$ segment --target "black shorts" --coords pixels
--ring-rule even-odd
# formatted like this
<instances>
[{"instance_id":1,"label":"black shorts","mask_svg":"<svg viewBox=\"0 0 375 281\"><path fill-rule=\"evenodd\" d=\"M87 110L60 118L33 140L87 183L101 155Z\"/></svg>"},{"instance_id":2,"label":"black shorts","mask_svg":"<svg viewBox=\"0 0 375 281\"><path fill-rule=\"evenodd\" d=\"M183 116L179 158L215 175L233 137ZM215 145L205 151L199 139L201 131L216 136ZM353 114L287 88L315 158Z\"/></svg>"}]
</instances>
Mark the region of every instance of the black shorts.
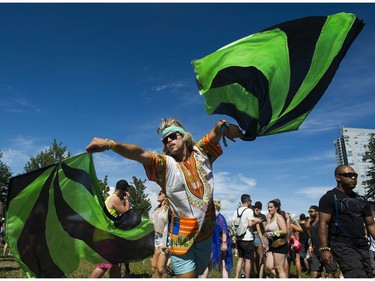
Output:
<instances>
[{"instance_id":1,"label":"black shorts","mask_svg":"<svg viewBox=\"0 0 375 281\"><path fill-rule=\"evenodd\" d=\"M333 273L333 274L338 270L338 266L334 258L334 261L333 266L327 265L329 264L324 264L323 260L322 260L319 255L318 257L314 252L311 257L311 263L310 268L311 266L311 271L322 272L323 270L323 266L325 266L327 273Z\"/></svg>"},{"instance_id":2,"label":"black shorts","mask_svg":"<svg viewBox=\"0 0 375 281\"><path fill-rule=\"evenodd\" d=\"M337 261L343 274L344 278L372 278L372 268L368 249L361 249L355 246L347 244L337 241L331 240L331 245L332 253Z\"/></svg>"},{"instance_id":3,"label":"black shorts","mask_svg":"<svg viewBox=\"0 0 375 281\"><path fill-rule=\"evenodd\" d=\"M249 241L237 240L236 242L238 253L238 257L251 260L253 261L254 259L254 245L253 241Z\"/></svg>"}]
</instances>

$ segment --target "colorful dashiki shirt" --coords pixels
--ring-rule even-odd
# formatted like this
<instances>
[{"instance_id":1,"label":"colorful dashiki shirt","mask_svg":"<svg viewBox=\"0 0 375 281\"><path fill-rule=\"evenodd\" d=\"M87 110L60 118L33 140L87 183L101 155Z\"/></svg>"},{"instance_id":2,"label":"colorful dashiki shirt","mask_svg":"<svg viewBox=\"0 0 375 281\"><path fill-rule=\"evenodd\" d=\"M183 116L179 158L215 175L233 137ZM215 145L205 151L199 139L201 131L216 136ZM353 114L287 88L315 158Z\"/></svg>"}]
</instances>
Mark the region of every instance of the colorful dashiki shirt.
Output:
<instances>
[{"instance_id":1,"label":"colorful dashiki shirt","mask_svg":"<svg viewBox=\"0 0 375 281\"><path fill-rule=\"evenodd\" d=\"M169 229L171 243L170 248L171 253L177 255L182 255L186 253L195 241L201 241L211 236L213 230L215 225L215 213L213 203L213 181L212 164L222 153L222 149L220 145L210 141L208 134L195 144L193 152L187 161L177 162L173 157L152 152L152 169L145 168L148 179L155 182L160 186L167 196L173 213Z\"/></svg>"}]
</instances>

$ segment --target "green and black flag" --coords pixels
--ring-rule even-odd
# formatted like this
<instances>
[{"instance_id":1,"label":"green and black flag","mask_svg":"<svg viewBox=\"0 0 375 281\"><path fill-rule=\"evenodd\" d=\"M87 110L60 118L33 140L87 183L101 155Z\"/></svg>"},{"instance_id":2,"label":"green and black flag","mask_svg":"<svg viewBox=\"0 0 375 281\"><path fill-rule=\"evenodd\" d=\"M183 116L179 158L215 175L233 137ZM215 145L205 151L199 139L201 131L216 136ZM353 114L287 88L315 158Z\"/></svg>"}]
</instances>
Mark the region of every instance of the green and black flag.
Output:
<instances>
[{"instance_id":1,"label":"green and black flag","mask_svg":"<svg viewBox=\"0 0 375 281\"><path fill-rule=\"evenodd\" d=\"M9 188L6 223L6 239L15 258L26 273L28 277L64 277L73 272L78 268L81 259L85 259L94 264L101 263L108 263L112 264L143 259L152 255L154 250L154 228L152 222L141 217L135 225L128 224L125 230L118 227L116 221L108 217L96 175L91 154L83 153L58 163L23 175L11 178Z\"/></svg>"},{"instance_id":2,"label":"green and black flag","mask_svg":"<svg viewBox=\"0 0 375 281\"><path fill-rule=\"evenodd\" d=\"M274 134L298 129L301 124L325 92L345 55L352 43L363 28L364 23L353 14L347 13L340 13L328 16L313 16L290 21L273 26L262 31L231 43L225 46L201 59L192 61L200 94L204 94L207 114L222 114L233 117L242 129L246 131L244 140L253 140L258 136Z\"/></svg>"}]
</instances>

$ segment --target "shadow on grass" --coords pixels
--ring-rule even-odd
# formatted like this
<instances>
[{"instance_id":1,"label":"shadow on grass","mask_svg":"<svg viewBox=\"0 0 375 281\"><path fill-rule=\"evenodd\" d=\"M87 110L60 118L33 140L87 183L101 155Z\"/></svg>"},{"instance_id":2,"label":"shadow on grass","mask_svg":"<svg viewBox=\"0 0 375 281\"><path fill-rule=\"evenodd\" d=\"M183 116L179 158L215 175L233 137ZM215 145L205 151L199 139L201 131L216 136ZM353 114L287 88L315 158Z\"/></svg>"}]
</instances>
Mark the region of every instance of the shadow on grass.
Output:
<instances>
[{"instance_id":1,"label":"shadow on grass","mask_svg":"<svg viewBox=\"0 0 375 281\"><path fill-rule=\"evenodd\" d=\"M124 276L124 278L151 278L151 275L147 274L148 273L138 274L132 274L134 273Z\"/></svg>"}]
</instances>

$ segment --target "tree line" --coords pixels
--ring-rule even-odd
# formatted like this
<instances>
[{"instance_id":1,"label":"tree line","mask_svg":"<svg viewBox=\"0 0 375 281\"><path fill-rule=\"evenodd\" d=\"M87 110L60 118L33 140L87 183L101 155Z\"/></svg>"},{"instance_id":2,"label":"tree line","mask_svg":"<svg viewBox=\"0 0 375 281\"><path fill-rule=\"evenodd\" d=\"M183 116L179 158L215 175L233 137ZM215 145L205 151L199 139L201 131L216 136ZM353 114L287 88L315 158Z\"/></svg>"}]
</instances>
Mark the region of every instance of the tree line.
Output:
<instances>
[{"instance_id":1,"label":"tree line","mask_svg":"<svg viewBox=\"0 0 375 281\"><path fill-rule=\"evenodd\" d=\"M54 139L50 147L36 155L31 157L24 167L24 172L28 173L42 168L59 162L72 156L65 145L64 147L62 142L58 142ZM130 188L129 192L131 197L130 202L142 217L148 218L148 215L151 208L151 202L148 196L145 192L146 187L145 185L145 181L134 176L132 178L133 182L129 182ZM0 149L0 189L1 193L0 198L0 216L4 218L7 197L8 193L8 186L10 178L13 176L10 167L3 162L3 154ZM103 199L105 200L109 195L108 177L106 174L103 180L97 179L102 192Z\"/></svg>"},{"instance_id":2,"label":"tree line","mask_svg":"<svg viewBox=\"0 0 375 281\"><path fill-rule=\"evenodd\" d=\"M62 142L57 142L55 138L50 147L36 155L31 157L24 167L24 172L26 173L54 164L67 158L71 157L71 153L68 151L66 146L63 146ZM151 202L148 196L145 192L145 181L134 176L132 178L133 181L129 183L131 186L130 192L131 198L131 203L142 216L148 218L148 215L151 208ZM363 161L368 161L371 165L366 175L369 179L364 182L366 192L365 197L369 200L375 201L375 135L371 136L367 149L368 148L363 157ZM10 167L5 164L2 160L3 154L0 149L0 202L1 204L0 215L4 217L4 212L8 190L9 179L13 176ZM101 189L104 199L109 195L108 176L106 175L103 180L98 179L99 185Z\"/></svg>"}]
</instances>

